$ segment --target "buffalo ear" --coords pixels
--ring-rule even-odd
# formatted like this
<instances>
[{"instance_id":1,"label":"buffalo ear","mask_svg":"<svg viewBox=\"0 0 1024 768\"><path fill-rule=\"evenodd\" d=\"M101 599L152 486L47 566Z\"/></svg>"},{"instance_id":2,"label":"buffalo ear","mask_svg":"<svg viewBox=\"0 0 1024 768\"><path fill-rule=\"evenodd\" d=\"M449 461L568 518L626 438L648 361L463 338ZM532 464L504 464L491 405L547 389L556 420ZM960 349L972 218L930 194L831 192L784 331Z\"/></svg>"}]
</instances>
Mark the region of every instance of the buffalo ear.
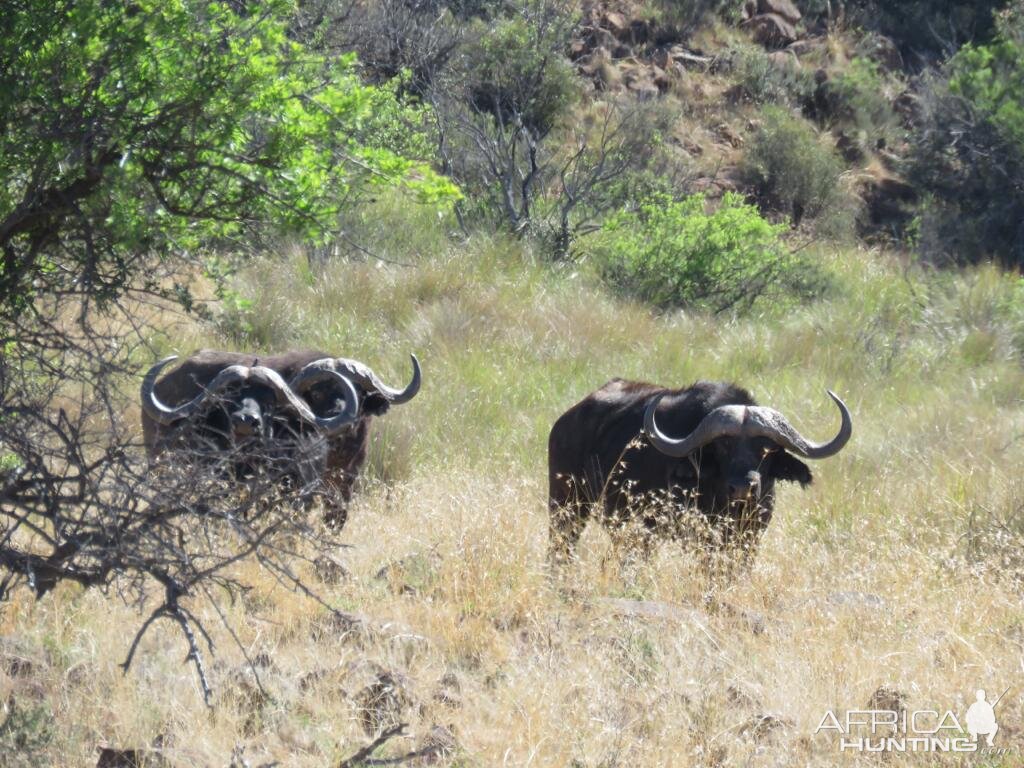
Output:
<instances>
[{"instance_id":1,"label":"buffalo ear","mask_svg":"<svg viewBox=\"0 0 1024 768\"><path fill-rule=\"evenodd\" d=\"M370 415L382 415L388 411L390 404L386 398L376 393L372 393L365 396L361 405L361 412Z\"/></svg>"},{"instance_id":2,"label":"buffalo ear","mask_svg":"<svg viewBox=\"0 0 1024 768\"><path fill-rule=\"evenodd\" d=\"M772 474L777 480L792 481L799 482L804 488L814 480L810 468L804 463L787 452L781 450L773 459Z\"/></svg>"}]
</instances>

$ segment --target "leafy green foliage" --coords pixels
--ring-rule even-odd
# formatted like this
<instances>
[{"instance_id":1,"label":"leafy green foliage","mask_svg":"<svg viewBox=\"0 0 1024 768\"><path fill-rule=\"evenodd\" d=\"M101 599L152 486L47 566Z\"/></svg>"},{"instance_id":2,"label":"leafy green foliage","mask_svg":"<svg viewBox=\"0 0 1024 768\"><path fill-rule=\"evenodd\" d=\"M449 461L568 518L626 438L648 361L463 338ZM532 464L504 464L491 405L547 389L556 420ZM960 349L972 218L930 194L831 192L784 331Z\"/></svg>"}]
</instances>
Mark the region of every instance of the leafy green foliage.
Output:
<instances>
[{"instance_id":1,"label":"leafy green foliage","mask_svg":"<svg viewBox=\"0 0 1024 768\"><path fill-rule=\"evenodd\" d=\"M657 0L656 7L660 10L665 22L675 26L685 33L693 30L705 22L714 15L720 15L734 21L738 20L742 6L741 0Z\"/></svg>"},{"instance_id":2,"label":"leafy green foliage","mask_svg":"<svg viewBox=\"0 0 1024 768\"><path fill-rule=\"evenodd\" d=\"M894 138L899 122L890 97L888 84L878 63L868 58L856 57L841 72L828 83L829 94L835 100L839 118L850 124L859 133L864 149L870 149L881 140L890 140Z\"/></svg>"},{"instance_id":3,"label":"leafy green foliage","mask_svg":"<svg viewBox=\"0 0 1024 768\"><path fill-rule=\"evenodd\" d=\"M1024 148L1024 8L1013 14L1007 14L1001 19L998 38L988 45L965 45L953 60L950 87L952 93L969 101L978 116L990 124L1011 145Z\"/></svg>"},{"instance_id":4,"label":"leafy green foliage","mask_svg":"<svg viewBox=\"0 0 1024 768\"><path fill-rule=\"evenodd\" d=\"M927 60L950 54L965 42L986 40L994 30L993 13L1007 5L1007 0L852 0L845 5L853 19L867 28L892 37L907 58L913 61ZM813 1L810 6L821 6L818 0Z\"/></svg>"},{"instance_id":5,"label":"leafy green foliage","mask_svg":"<svg viewBox=\"0 0 1024 768\"><path fill-rule=\"evenodd\" d=\"M478 43L466 52L472 102L478 110L492 114L499 122L520 120L535 135L543 135L549 132L579 97L579 83L572 65L563 54L570 38L572 19L546 2L526 2L521 13L489 23L477 20L474 26Z\"/></svg>"},{"instance_id":6,"label":"leafy green foliage","mask_svg":"<svg viewBox=\"0 0 1024 768\"><path fill-rule=\"evenodd\" d=\"M634 210L622 212L606 220L595 251L599 272L606 281L625 293L662 307L695 307L713 311L748 310L758 299L770 297L779 301L792 296L808 297L822 288L821 275L809 265L785 251L779 239L786 225L775 225L763 219L755 207L744 203L741 196L727 193L718 208L709 214L703 194L676 201L667 196L653 196Z\"/></svg>"},{"instance_id":7,"label":"leafy green foliage","mask_svg":"<svg viewBox=\"0 0 1024 768\"><path fill-rule=\"evenodd\" d=\"M762 112L762 123L751 145L746 158L747 172L764 200L770 205L791 215L795 227L805 218L811 219L820 215L838 199L840 174L845 170L842 160L831 147L826 145L807 121L776 107L766 107Z\"/></svg>"},{"instance_id":8,"label":"leafy green foliage","mask_svg":"<svg viewBox=\"0 0 1024 768\"><path fill-rule=\"evenodd\" d=\"M373 190L402 190L407 197L434 205L451 201L458 191L423 160L431 140L426 136L427 111L401 102L394 87L366 87L356 74L353 56L333 56L301 46L287 35L293 2L265 0L262 3L210 2L206 0L13 0L0 15L0 598L23 582L32 586L38 598L66 579L86 587L106 586L117 576L119 592L141 607L152 590L163 593L165 603L143 625L126 658L158 617L173 617L187 643L208 704L212 693L195 637L207 636L202 620L177 603L180 598L232 594L235 578L218 571L243 559L280 569L275 535L294 541L300 525L273 483L245 498L275 500L261 506L261 515L231 511L240 497L223 491L226 474L199 461L176 478L141 461L136 431L125 422L138 418L124 406L124 380L134 375L153 315L170 301L192 310L191 282L205 265L220 283L219 297L242 318L248 310L246 299L223 288L231 264L217 264L210 254L245 254L251 237L327 240L339 217ZM0 729L0 760L27 748L37 730L32 719ZM175 498L173 515L157 514L165 499ZM240 520L254 532L234 539ZM231 519L230 529L201 529Z\"/></svg>"},{"instance_id":9,"label":"leafy green foliage","mask_svg":"<svg viewBox=\"0 0 1024 768\"><path fill-rule=\"evenodd\" d=\"M775 61L762 49L745 46L731 52L730 57L733 77L736 82L737 92L743 99L759 104L772 104L800 106L813 95L815 87L813 75L809 70L801 68L794 56L788 66Z\"/></svg>"},{"instance_id":10,"label":"leafy green foliage","mask_svg":"<svg viewBox=\"0 0 1024 768\"><path fill-rule=\"evenodd\" d=\"M456 190L427 166L396 152L423 152L423 112L400 104L393 92L361 85L350 58L331 59L313 54L285 36L291 3L269 0L251 18L238 14L230 3L144 0L127 5L99 0L66 1L22 0L6 8L0 42L0 122L0 246L4 254L0 283L0 306L25 308L33 296L80 291L99 301L115 298L143 268L142 255L179 256L211 240L239 240L254 224L271 223L280 231L311 239L322 237L343 204L368 185L400 185L429 203L452 198Z\"/></svg>"},{"instance_id":11,"label":"leafy green foliage","mask_svg":"<svg viewBox=\"0 0 1024 768\"><path fill-rule=\"evenodd\" d=\"M54 732L52 712L45 706L39 705L26 708L21 706L11 697L4 709L6 716L0 719L0 753L3 757L3 764L9 768L40 768L50 764L45 750L53 739Z\"/></svg>"},{"instance_id":12,"label":"leafy green foliage","mask_svg":"<svg viewBox=\"0 0 1024 768\"><path fill-rule=\"evenodd\" d=\"M922 124L914 137L911 179L927 193L921 221L920 243L923 256L932 261L976 261L993 258L1007 265L1024 266L1024 9L1000 15L996 37L989 45L967 45L950 61L945 77L932 78L924 92Z\"/></svg>"}]
</instances>

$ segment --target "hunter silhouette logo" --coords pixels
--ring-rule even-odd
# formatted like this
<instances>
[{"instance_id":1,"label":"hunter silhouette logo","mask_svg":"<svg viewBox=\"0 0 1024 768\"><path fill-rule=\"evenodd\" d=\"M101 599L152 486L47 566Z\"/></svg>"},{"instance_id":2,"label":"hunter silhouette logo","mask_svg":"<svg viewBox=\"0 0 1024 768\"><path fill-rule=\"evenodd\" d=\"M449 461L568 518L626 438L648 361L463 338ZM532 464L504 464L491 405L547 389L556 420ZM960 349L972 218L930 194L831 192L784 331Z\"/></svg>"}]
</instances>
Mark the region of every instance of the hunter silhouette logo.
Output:
<instances>
[{"instance_id":1,"label":"hunter silhouette logo","mask_svg":"<svg viewBox=\"0 0 1024 768\"><path fill-rule=\"evenodd\" d=\"M985 691L980 688L976 693L976 701L968 708L965 719L968 732L972 740L976 742L979 736L986 736L986 742L989 747L993 746L993 739L998 729L994 711L995 707L1007 691L1005 691L991 704L987 703Z\"/></svg>"}]
</instances>

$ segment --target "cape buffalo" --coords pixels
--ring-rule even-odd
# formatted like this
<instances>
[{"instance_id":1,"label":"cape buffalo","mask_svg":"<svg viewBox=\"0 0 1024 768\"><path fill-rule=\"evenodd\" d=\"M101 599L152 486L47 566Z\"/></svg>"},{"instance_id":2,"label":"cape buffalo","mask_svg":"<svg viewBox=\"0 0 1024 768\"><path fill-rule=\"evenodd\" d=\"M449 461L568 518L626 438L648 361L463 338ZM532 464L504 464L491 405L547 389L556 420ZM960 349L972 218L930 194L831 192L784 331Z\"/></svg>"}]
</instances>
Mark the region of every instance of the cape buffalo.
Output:
<instances>
[{"instance_id":1,"label":"cape buffalo","mask_svg":"<svg viewBox=\"0 0 1024 768\"><path fill-rule=\"evenodd\" d=\"M184 421L201 419L207 431L214 430L237 442L255 431L272 429L266 416L268 404L277 415L284 406L289 414L289 429L311 430L324 437L322 455L316 459L323 483L329 491L325 520L339 527L344 525L354 482L367 456L370 417L385 413L392 404L404 403L416 396L421 384L421 370L416 356L412 356L413 376L408 386L400 390L387 386L365 364L317 351L296 351L264 356L202 349L157 382L156 378L166 361L161 361L147 375L141 390L144 442L151 456L159 453ZM259 372L244 380L257 388L236 388L227 395L228 408L211 409L204 406L212 394L238 382L237 368Z\"/></svg>"},{"instance_id":2,"label":"cape buffalo","mask_svg":"<svg viewBox=\"0 0 1024 768\"><path fill-rule=\"evenodd\" d=\"M644 545L658 532L676 536L697 520L717 545L742 542L750 549L772 517L775 480L797 481L804 487L813 480L809 467L797 458L822 459L840 452L853 433L849 410L835 394L828 392L840 410L841 426L837 435L828 443L814 444L802 437L779 411L758 405L747 391L729 383L700 381L687 388L671 390L651 384L614 379L569 409L555 422L549 437L549 500L551 556L555 563L569 559L595 505L603 506L602 522L614 529L632 521L641 523Z\"/></svg>"}]
</instances>

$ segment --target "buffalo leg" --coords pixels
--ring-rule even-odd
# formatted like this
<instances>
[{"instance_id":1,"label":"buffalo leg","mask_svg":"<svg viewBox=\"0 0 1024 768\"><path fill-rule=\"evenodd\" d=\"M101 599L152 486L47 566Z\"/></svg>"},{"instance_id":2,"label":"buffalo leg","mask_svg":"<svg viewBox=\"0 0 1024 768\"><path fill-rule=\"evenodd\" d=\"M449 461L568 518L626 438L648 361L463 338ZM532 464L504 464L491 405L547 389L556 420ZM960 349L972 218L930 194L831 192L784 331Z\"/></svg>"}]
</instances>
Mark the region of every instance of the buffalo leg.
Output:
<instances>
[{"instance_id":1,"label":"buffalo leg","mask_svg":"<svg viewBox=\"0 0 1024 768\"><path fill-rule=\"evenodd\" d=\"M590 505L579 498L573 479L568 477L555 476L551 478L549 500L549 561L555 565L566 563L573 559L576 545L586 525L590 511Z\"/></svg>"},{"instance_id":2,"label":"buffalo leg","mask_svg":"<svg viewBox=\"0 0 1024 768\"><path fill-rule=\"evenodd\" d=\"M354 478L342 470L336 470L324 478L327 491L325 496L324 523L339 530L344 526L347 520L348 507L353 495Z\"/></svg>"}]
</instances>

